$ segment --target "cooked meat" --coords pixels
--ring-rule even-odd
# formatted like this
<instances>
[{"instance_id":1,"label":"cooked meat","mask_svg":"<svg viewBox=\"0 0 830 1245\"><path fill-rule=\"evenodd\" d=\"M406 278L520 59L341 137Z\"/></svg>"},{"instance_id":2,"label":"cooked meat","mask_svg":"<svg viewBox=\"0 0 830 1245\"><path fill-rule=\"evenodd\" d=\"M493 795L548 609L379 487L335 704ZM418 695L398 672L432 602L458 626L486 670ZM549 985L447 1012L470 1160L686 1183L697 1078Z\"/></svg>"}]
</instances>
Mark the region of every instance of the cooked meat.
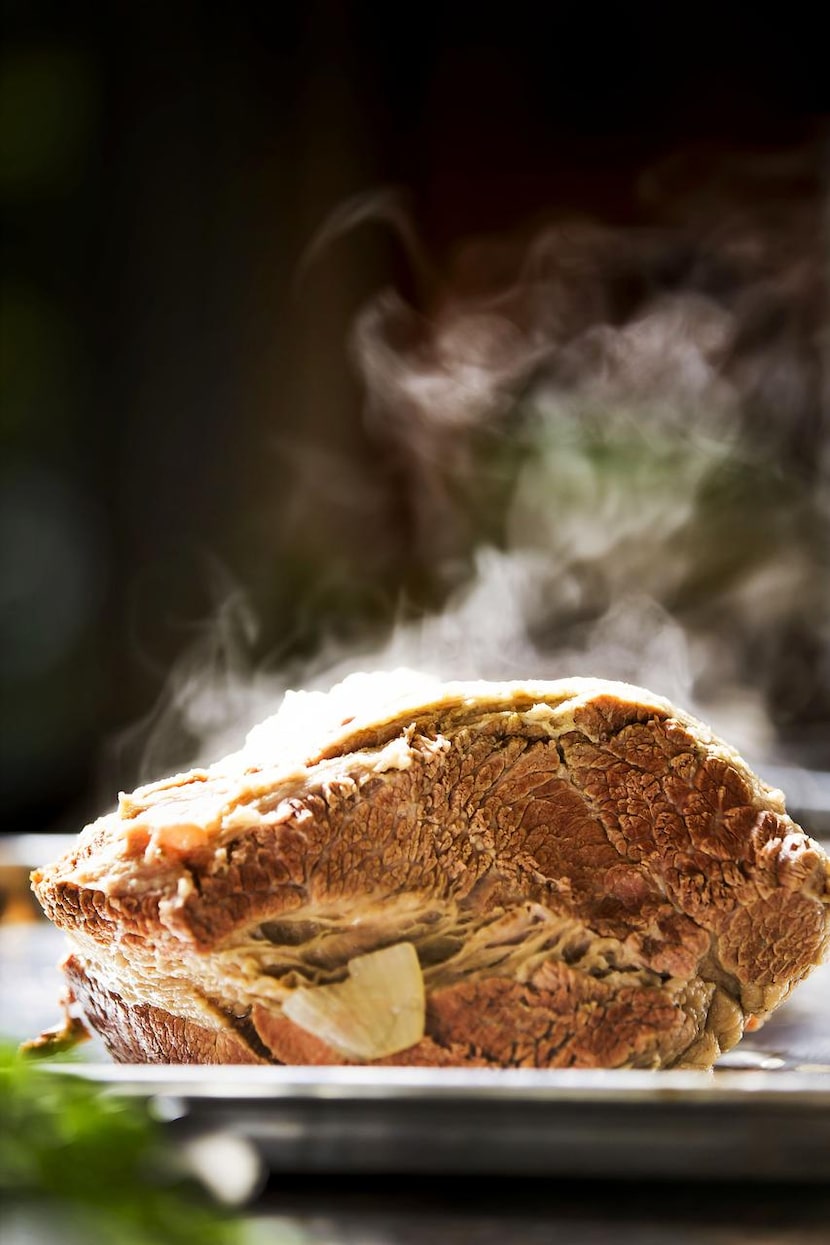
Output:
<instances>
[{"instance_id":1,"label":"cooked meat","mask_svg":"<svg viewBox=\"0 0 830 1245\"><path fill-rule=\"evenodd\" d=\"M404 943L414 947L426 991L421 1040L371 1062L559 1067L706 1067L766 1017L823 957L830 941L830 861L785 813L781 793L764 786L734 751L692 718L642 689L590 680L532 684L398 684L380 676L348 681L328 695L289 696L278 717L254 732L243 750L208 769L194 770L121 797L119 809L84 830L74 850L32 878L47 915L68 933L73 950L65 966L75 1001L117 1059L210 1062L346 1063L358 1045L335 1035L356 1022L369 972L384 972L375 952ZM380 1003L367 995L362 1021L370 1025ZM301 1019L320 1014L329 1028Z\"/></svg>"}]
</instances>

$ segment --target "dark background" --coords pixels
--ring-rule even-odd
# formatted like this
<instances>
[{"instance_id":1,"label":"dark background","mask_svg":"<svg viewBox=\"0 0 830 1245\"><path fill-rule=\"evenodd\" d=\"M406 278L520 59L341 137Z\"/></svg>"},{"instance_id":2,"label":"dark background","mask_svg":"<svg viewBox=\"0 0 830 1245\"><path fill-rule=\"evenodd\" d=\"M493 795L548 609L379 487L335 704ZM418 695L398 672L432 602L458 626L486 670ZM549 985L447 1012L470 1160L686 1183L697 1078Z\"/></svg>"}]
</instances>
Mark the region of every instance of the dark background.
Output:
<instances>
[{"instance_id":1,"label":"dark background","mask_svg":"<svg viewBox=\"0 0 830 1245\"><path fill-rule=\"evenodd\" d=\"M697 148L787 150L817 139L828 110L826 55L818 24L792 5L763 12L744 6L510 4L487 16L479 5L116 3L92 5L4 2L0 84L0 206L2 237L0 676L4 805L9 830L73 829L137 774L135 738L117 742L153 710L174 662L231 594L245 594L251 661L263 661L311 644L320 618L347 620L383 611L412 576L413 550L396 502L396 473L361 421L361 392L345 346L355 313L377 289L392 282L415 302L424 295L396 233L381 224L361 224L330 244L303 276L300 261L324 221L353 195L396 186L437 270L469 235L526 229L553 212L580 212L626 226L646 218L636 191L639 173L673 152ZM291 450L297 441L352 463L346 505ZM380 494L381 533L377 506L361 507L363 493Z\"/></svg>"}]
</instances>

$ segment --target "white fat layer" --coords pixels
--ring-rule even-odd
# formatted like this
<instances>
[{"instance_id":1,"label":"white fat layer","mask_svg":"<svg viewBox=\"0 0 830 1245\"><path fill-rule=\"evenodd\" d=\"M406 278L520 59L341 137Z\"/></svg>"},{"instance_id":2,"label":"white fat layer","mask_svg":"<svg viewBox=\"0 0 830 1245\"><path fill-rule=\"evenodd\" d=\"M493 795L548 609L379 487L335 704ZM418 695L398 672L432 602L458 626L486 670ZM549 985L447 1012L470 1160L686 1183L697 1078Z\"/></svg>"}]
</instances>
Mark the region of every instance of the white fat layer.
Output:
<instances>
[{"instance_id":1,"label":"white fat layer","mask_svg":"<svg viewBox=\"0 0 830 1245\"><path fill-rule=\"evenodd\" d=\"M404 668L395 671L352 674L327 692L288 691L277 713L251 730L241 751L217 764L223 768L230 764L272 764L274 756L304 760L369 726L379 726L410 714L417 717L429 710L445 711L455 706L493 705L508 708L516 696L532 694L551 708L567 700L584 702L601 689L631 698L632 694L641 702L666 710L669 703L640 688L586 678L571 678L563 681L495 682L482 681L446 682L431 674Z\"/></svg>"},{"instance_id":2,"label":"white fat layer","mask_svg":"<svg viewBox=\"0 0 830 1245\"><path fill-rule=\"evenodd\" d=\"M89 970L91 975L105 988L121 998L128 1006L151 1005L209 1028L227 1028L231 1024L221 1005L211 1002L201 990L197 981L191 979L184 973L170 972L172 965L162 957L154 956L150 947L137 954L125 954L125 949L116 945L106 949L84 934L76 932L69 936L70 949Z\"/></svg>"}]
</instances>

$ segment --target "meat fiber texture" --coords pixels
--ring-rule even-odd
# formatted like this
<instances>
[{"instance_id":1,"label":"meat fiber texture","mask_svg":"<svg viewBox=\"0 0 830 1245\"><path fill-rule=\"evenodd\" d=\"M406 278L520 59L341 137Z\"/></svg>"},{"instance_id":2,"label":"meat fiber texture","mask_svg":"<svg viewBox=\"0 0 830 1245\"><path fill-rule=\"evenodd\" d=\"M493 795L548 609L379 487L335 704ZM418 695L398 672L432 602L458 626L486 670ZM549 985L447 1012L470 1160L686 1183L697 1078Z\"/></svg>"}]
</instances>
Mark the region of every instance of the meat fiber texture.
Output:
<instances>
[{"instance_id":1,"label":"meat fiber texture","mask_svg":"<svg viewBox=\"0 0 830 1245\"><path fill-rule=\"evenodd\" d=\"M760 782L738 755L697 720L641 688L583 678L558 682L443 684L421 676L354 676L328 693L289 693L279 714L253 732L240 753L120 797L119 809L84 829L73 851L32 877L46 914L67 934L72 948L64 966L71 998L119 1061L341 1064L349 1060L284 1014L283 1005L294 991L343 981L352 958L405 940L416 948L426 991L425 1034L418 1043L376 1063L516 1067L707 1067L770 1013L826 954L830 937L830 861L785 812L782 794Z\"/></svg>"}]
</instances>

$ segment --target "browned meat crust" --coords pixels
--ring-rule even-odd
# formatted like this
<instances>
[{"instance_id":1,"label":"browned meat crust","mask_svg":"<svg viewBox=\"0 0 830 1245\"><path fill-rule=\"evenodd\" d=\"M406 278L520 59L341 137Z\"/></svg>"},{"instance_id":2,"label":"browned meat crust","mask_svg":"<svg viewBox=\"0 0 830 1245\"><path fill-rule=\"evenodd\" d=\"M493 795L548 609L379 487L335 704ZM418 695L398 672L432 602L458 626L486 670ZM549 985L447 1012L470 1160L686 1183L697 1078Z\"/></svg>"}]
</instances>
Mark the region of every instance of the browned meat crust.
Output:
<instances>
[{"instance_id":1,"label":"browned meat crust","mask_svg":"<svg viewBox=\"0 0 830 1245\"><path fill-rule=\"evenodd\" d=\"M377 722L362 723L323 746L302 767L219 766L142 790L86 832L76 851L33 879L47 915L78 938L69 973L83 1009L118 1058L248 1062L268 1052L276 1062L344 1062L282 1015L277 1000L225 990L222 964L201 980L199 971L246 937L287 918L312 926L320 914L353 922L357 904L370 937L376 915L403 894L452 916L449 949L429 991L426 1038L417 1047L384 1061L548 1066L707 1065L739 1038L748 1019L765 1016L827 952L830 868L821 850L787 817L779 794L764 787L735 754L690 717L639 689L577 681L451 693ZM514 944L538 921L552 936L526 960L491 957L469 971L454 968L470 934L532 910ZM291 986L304 978L303 946L281 965L278 945L266 974ZM199 997L179 1009L174 983ZM108 970L106 948L115 946L121 962ZM131 988L119 1000L119 973ZM397 940L386 930L373 945Z\"/></svg>"},{"instance_id":2,"label":"browned meat crust","mask_svg":"<svg viewBox=\"0 0 830 1245\"><path fill-rule=\"evenodd\" d=\"M231 1029L223 1030L212 1029L148 1004L129 1005L115 992L109 990L88 973L78 957L70 956L62 966L69 986L71 1002L80 1005L86 1019L102 1038L109 1052L120 1062L159 1063L247 1064L269 1062L254 1053L246 1042Z\"/></svg>"}]
</instances>

